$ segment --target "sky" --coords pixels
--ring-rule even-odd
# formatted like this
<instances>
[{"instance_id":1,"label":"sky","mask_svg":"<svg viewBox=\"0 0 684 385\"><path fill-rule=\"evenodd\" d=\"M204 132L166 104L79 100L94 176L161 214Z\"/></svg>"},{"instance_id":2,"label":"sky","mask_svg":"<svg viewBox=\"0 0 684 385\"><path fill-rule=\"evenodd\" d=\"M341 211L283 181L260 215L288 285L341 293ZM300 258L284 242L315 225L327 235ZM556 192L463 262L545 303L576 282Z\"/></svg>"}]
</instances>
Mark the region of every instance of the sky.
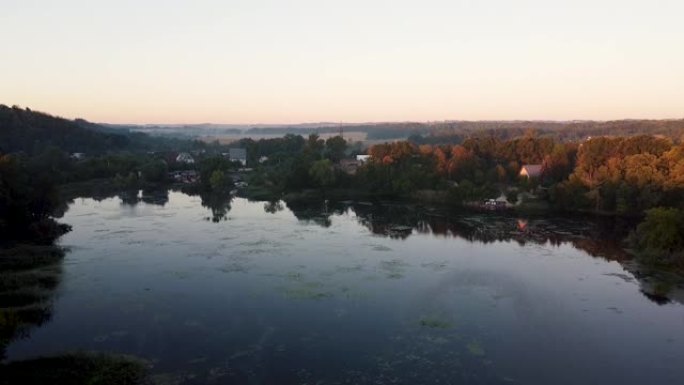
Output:
<instances>
[{"instance_id":1,"label":"sky","mask_svg":"<svg viewBox=\"0 0 684 385\"><path fill-rule=\"evenodd\" d=\"M552 120L644 118L684 118L684 1L680 0L317 0L115 0L0 0L0 104L23 106L69 118L81 117L94 122L129 123L266 123L548 119Z\"/></svg>"}]
</instances>

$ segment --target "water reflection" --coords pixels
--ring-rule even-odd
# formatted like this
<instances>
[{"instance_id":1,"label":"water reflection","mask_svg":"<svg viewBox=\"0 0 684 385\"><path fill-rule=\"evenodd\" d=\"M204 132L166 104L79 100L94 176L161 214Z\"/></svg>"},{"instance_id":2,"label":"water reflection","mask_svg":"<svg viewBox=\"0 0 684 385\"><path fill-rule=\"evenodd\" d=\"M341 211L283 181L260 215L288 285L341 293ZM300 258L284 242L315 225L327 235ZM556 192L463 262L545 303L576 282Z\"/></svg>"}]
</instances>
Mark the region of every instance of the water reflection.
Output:
<instances>
[{"instance_id":1,"label":"water reflection","mask_svg":"<svg viewBox=\"0 0 684 385\"><path fill-rule=\"evenodd\" d=\"M169 190L165 189L147 189L139 190L135 189L133 190L129 190L117 192L111 196L118 196L124 205L131 206L135 206L141 202L159 206L164 206L169 200Z\"/></svg>"},{"instance_id":2,"label":"water reflection","mask_svg":"<svg viewBox=\"0 0 684 385\"><path fill-rule=\"evenodd\" d=\"M329 202L324 200L315 200L311 201L301 200L297 200L285 202L288 209L296 216L298 220L309 223L313 223L326 228L331 226L331 221L330 217L333 215L340 214L345 210L345 207L341 205L330 207Z\"/></svg>"},{"instance_id":3,"label":"water reflection","mask_svg":"<svg viewBox=\"0 0 684 385\"><path fill-rule=\"evenodd\" d=\"M49 321L52 315L52 303L55 291L59 284L62 276L62 270L61 261L65 252L60 248L49 246L18 246L11 249L0 249L0 361L4 360L7 346L15 340L28 337L33 329L42 325Z\"/></svg>"},{"instance_id":4,"label":"water reflection","mask_svg":"<svg viewBox=\"0 0 684 385\"><path fill-rule=\"evenodd\" d=\"M209 192L211 193L203 193L199 195L201 199L201 203L203 207L209 208L211 212L211 216L206 218L212 222L217 223L227 220L228 214L231 209L232 196L227 194L219 194Z\"/></svg>"},{"instance_id":5,"label":"water reflection","mask_svg":"<svg viewBox=\"0 0 684 385\"><path fill-rule=\"evenodd\" d=\"M487 213L467 213L431 207L424 207L411 204L358 202L299 201L286 202L287 207L300 221L317 224L323 227L331 227L331 216L353 213L359 223L370 230L372 234L393 239L406 239L413 234L428 234L438 237L452 237L485 244L512 241L522 246L530 244L558 246L568 244L596 258L618 262L638 279L642 294L655 303L665 304L675 301L684 304L684 290L681 286L681 277L641 266L631 258L622 245L622 241L635 226L635 222L629 219L577 216L568 218L522 217ZM270 202L264 207L267 212L276 203Z\"/></svg>"},{"instance_id":6,"label":"water reflection","mask_svg":"<svg viewBox=\"0 0 684 385\"><path fill-rule=\"evenodd\" d=\"M274 214L276 213L284 210L284 206L282 202L283 201L271 201L264 203L264 211L267 213Z\"/></svg>"},{"instance_id":7,"label":"water reflection","mask_svg":"<svg viewBox=\"0 0 684 385\"><path fill-rule=\"evenodd\" d=\"M128 210L119 198L101 202L86 199L74 201L64 220L75 227L62 241L71 247L63 287L54 307L58 315L29 340L14 340L7 353L12 360L79 349L128 353L151 360L157 383L191 384L200 383L359 383L460 383L479 384L515 383L544 384L563 377L566 383L644 383L644 376L658 383L676 383L668 380L684 375L675 352L681 351L682 305L654 306L676 298L677 285L665 287L666 295L656 297L647 289L659 281L623 267L633 263L619 246L620 233L629 227L580 217L555 219L455 212L434 208L391 203L304 201L253 202L228 196L196 195L192 197L174 192L162 206L140 199L136 210ZM639 286L649 295L650 302L638 293ZM592 370L599 359L602 368Z\"/></svg>"},{"instance_id":8,"label":"water reflection","mask_svg":"<svg viewBox=\"0 0 684 385\"><path fill-rule=\"evenodd\" d=\"M145 203L154 205L163 206L168 203L169 199L169 191L166 189L157 189L147 190L143 189L141 196L141 201Z\"/></svg>"}]
</instances>

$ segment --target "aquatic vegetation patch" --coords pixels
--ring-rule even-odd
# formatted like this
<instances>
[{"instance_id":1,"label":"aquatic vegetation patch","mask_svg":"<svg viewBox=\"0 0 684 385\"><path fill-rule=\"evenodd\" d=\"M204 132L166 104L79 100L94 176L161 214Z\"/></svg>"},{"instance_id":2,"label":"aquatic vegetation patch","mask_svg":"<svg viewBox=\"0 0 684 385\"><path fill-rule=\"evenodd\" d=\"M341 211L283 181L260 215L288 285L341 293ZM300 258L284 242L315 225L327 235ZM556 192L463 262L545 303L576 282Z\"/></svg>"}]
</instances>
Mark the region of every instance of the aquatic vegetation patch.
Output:
<instances>
[{"instance_id":1,"label":"aquatic vegetation patch","mask_svg":"<svg viewBox=\"0 0 684 385\"><path fill-rule=\"evenodd\" d=\"M394 337L393 347L369 358L372 363L363 371L348 372L348 383L368 383L389 384L393 383L420 384L428 383L461 384L502 384L501 380L495 371L491 369L491 362L480 356L464 355L462 350L454 348L454 341L458 340L454 332L445 331L434 338L425 338L426 334L434 333L417 332L412 332L407 331L399 334Z\"/></svg>"},{"instance_id":2,"label":"aquatic vegetation patch","mask_svg":"<svg viewBox=\"0 0 684 385\"><path fill-rule=\"evenodd\" d=\"M445 270L448 266L448 262L429 262L427 263L423 263L422 262L421 267L430 269L437 272L437 271L441 271Z\"/></svg>"},{"instance_id":3,"label":"aquatic vegetation patch","mask_svg":"<svg viewBox=\"0 0 684 385\"><path fill-rule=\"evenodd\" d=\"M7 249L0 249L0 272L6 272L32 269L43 266L55 264L62 260L65 254L65 250L61 248L52 246L26 245L21 245Z\"/></svg>"},{"instance_id":4,"label":"aquatic vegetation patch","mask_svg":"<svg viewBox=\"0 0 684 385\"><path fill-rule=\"evenodd\" d=\"M45 301L53 294L49 291L34 287L26 287L19 289L10 291L0 292L0 306L8 308L28 306L35 303Z\"/></svg>"},{"instance_id":5,"label":"aquatic vegetation patch","mask_svg":"<svg viewBox=\"0 0 684 385\"><path fill-rule=\"evenodd\" d=\"M33 304L35 305L18 308L6 308L0 310L0 349L16 335L23 335L31 326L39 326L50 319L50 310L49 305L45 304Z\"/></svg>"},{"instance_id":6,"label":"aquatic vegetation patch","mask_svg":"<svg viewBox=\"0 0 684 385\"><path fill-rule=\"evenodd\" d=\"M249 267L243 264L236 262L232 263L230 263L218 268L218 270L224 273L246 273L249 271Z\"/></svg>"},{"instance_id":7,"label":"aquatic vegetation patch","mask_svg":"<svg viewBox=\"0 0 684 385\"><path fill-rule=\"evenodd\" d=\"M334 295L330 292L325 290L322 284L317 282L304 282L294 286L284 288L283 292L285 297L289 299L308 300L319 300L331 297Z\"/></svg>"},{"instance_id":8,"label":"aquatic vegetation patch","mask_svg":"<svg viewBox=\"0 0 684 385\"><path fill-rule=\"evenodd\" d=\"M188 272L184 271L174 271L170 273L175 277L179 279L186 279L190 277L192 275Z\"/></svg>"},{"instance_id":9,"label":"aquatic vegetation patch","mask_svg":"<svg viewBox=\"0 0 684 385\"><path fill-rule=\"evenodd\" d=\"M359 272L363 270L363 266L359 264L352 266L338 266L335 268L335 272L342 273L350 273Z\"/></svg>"},{"instance_id":10,"label":"aquatic vegetation patch","mask_svg":"<svg viewBox=\"0 0 684 385\"><path fill-rule=\"evenodd\" d=\"M420 326L432 329L450 329L454 327L454 324L451 322L442 318L434 316L427 316L420 318L419 323Z\"/></svg>"},{"instance_id":11,"label":"aquatic vegetation patch","mask_svg":"<svg viewBox=\"0 0 684 385\"><path fill-rule=\"evenodd\" d=\"M31 328L42 324L50 318L51 298L55 289L59 283L61 274L61 269L57 262L62 261L64 254L64 249L51 246L22 245L8 249L0 249L0 360L4 356L7 345L17 338L28 335Z\"/></svg>"},{"instance_id":12,"label":"aquatic vegetation patch","mask_svg":"<svg viewBox=\"0 0 684 385\"><path fill-rule=\"evenodd\" d=\"M480 357L485 355L485 351L481 344L476 340L471 340L466 346L466 348L469 353L474 356L478 356Z\"/></svg>"},{"instance_id":13,"label":"aquatic vegetation patch","mask_svg":"<svg viewBox=\"0 0 684 385\"><path fill-rule=\"evenodd\" d=\"M14 384L31 385L59 384L90 385L135 385L148 383L148 364L144 361L135 357L87 353L77 353L51 357L47 357L13 362L0 366L0 385L7 385Z\"/></svg>"},{"instance_id":14,"label":"aquatic vegetation patch","mask_svg":"<svg viewBox=\"0 0 684 385\"><path fill-rule=\"evenodd\" d=\"M342 294L340 295L344 298L348 300L356 300L367 299L370 295L366 292L354 289L352 289L346 286L343 286L339 288L339 289Z\"/></svg>"},{"instance_id":15,"label":"aquatic vegetation patch","mask_svg":"<svg viewBox=\"0 0 684 385\"><path fill-rule=\"evenodd\" d=\"M112 340L119 340L123 338L129 334L127 331L122 330L118 330L107 334L97 336L93 338L93 342L100 343L101 343Z\"/></svg>"},{"instance_id":16,"label":"aquatic vegetation patch","mask_svg":"<svg viewBox=\"0 0 684 385\"><path fill-rule=\"evenodd\" d=\"M303 278L303 274L299 272L288 272L285 276L285 278L291 281L301 281Z\"/></svg>"},{"instance_id":17,"label":"aquatic vegetation patch","mask_svg":"<svg viewBox=\"0 0 684 385\"><path fill-rule=\"evenodd\" d=\"M0 273L0 292L7 292L22 289L20 288L33 287L50 290L55 288L59 282L58 276L60 272L57 270L50 268L41 269L18 272Z\"/></svg>"},{"instance_id":18,"label":"aquatic vegetation patch","mask_svg":"<svg viewBox=\"0 0 684 385\"><path fill-rule=\"evenodd\" d=\"M384 270L387 278L394 279L398 279L404 276L405 267L409 265L398 259L386 261L381 261L379 266L381 270Z\"/></svg>"},{"instance_id":19,"label":"aquatic vegetation patch","mask_svg":"<svg viewBox=\"0 0 684 385\"><path fill-rule=\"evenodd\" d=\"M431 344L442 345L446 345L451 344L462 339L460 335L452 332L447 335L440 333L439 335L435 335L431 333L422 336L423 340Z\"/></svg>"}]
</instances>

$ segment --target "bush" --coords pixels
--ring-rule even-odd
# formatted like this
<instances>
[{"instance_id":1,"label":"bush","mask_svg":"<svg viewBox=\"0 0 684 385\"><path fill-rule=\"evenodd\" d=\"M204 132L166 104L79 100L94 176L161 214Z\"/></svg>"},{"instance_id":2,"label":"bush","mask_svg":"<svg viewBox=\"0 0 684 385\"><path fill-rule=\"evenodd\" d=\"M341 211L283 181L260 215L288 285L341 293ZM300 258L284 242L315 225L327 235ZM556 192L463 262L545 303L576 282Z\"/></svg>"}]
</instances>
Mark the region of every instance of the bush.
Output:
<instances>
[{"instance_id":1,"label":"bush","mask_svg":"<svg viewBox=\"0 0 684 385\"><path fill-rule=\"evenodd\" d=\"M629 244L637 251L638 255L654 262L669 265L673 264L684 265L684 211L676 208L669 208L659 207L646 211L646 216L644 220L628 238Z\"/></svg>"}]
</instances>

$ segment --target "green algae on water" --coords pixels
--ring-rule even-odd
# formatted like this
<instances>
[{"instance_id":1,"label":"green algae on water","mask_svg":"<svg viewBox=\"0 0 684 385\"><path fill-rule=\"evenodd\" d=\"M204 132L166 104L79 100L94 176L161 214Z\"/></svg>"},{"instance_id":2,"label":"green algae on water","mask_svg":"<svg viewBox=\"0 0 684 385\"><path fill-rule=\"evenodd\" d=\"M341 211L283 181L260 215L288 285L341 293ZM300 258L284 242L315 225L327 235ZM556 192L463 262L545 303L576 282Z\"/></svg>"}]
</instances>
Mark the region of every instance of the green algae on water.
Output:
<instances>
[{"instance_id":1,"label":"green algae on water","mask_svg":"<svg viewBox=\"0 0 684 385\"><path fill-rule=\"evenodd\" d=\"M452 323L446 320L437 317L431 316L426 317L422 317L419 321L420 326L433 329L449 329L453 327Z\"/></svg>"},{"instance_id":2,"label":"green algae on water","mask_svg":"<svg viewBox=\"0 0 684 385\"><path fill-rule=\"evenodd\" d=\"M481 344L477 341L473 340L467 344L466 347L469 353L474 356L478 356L480 357L485 355L485 351Z\"/></svg>"}]
</instances>

